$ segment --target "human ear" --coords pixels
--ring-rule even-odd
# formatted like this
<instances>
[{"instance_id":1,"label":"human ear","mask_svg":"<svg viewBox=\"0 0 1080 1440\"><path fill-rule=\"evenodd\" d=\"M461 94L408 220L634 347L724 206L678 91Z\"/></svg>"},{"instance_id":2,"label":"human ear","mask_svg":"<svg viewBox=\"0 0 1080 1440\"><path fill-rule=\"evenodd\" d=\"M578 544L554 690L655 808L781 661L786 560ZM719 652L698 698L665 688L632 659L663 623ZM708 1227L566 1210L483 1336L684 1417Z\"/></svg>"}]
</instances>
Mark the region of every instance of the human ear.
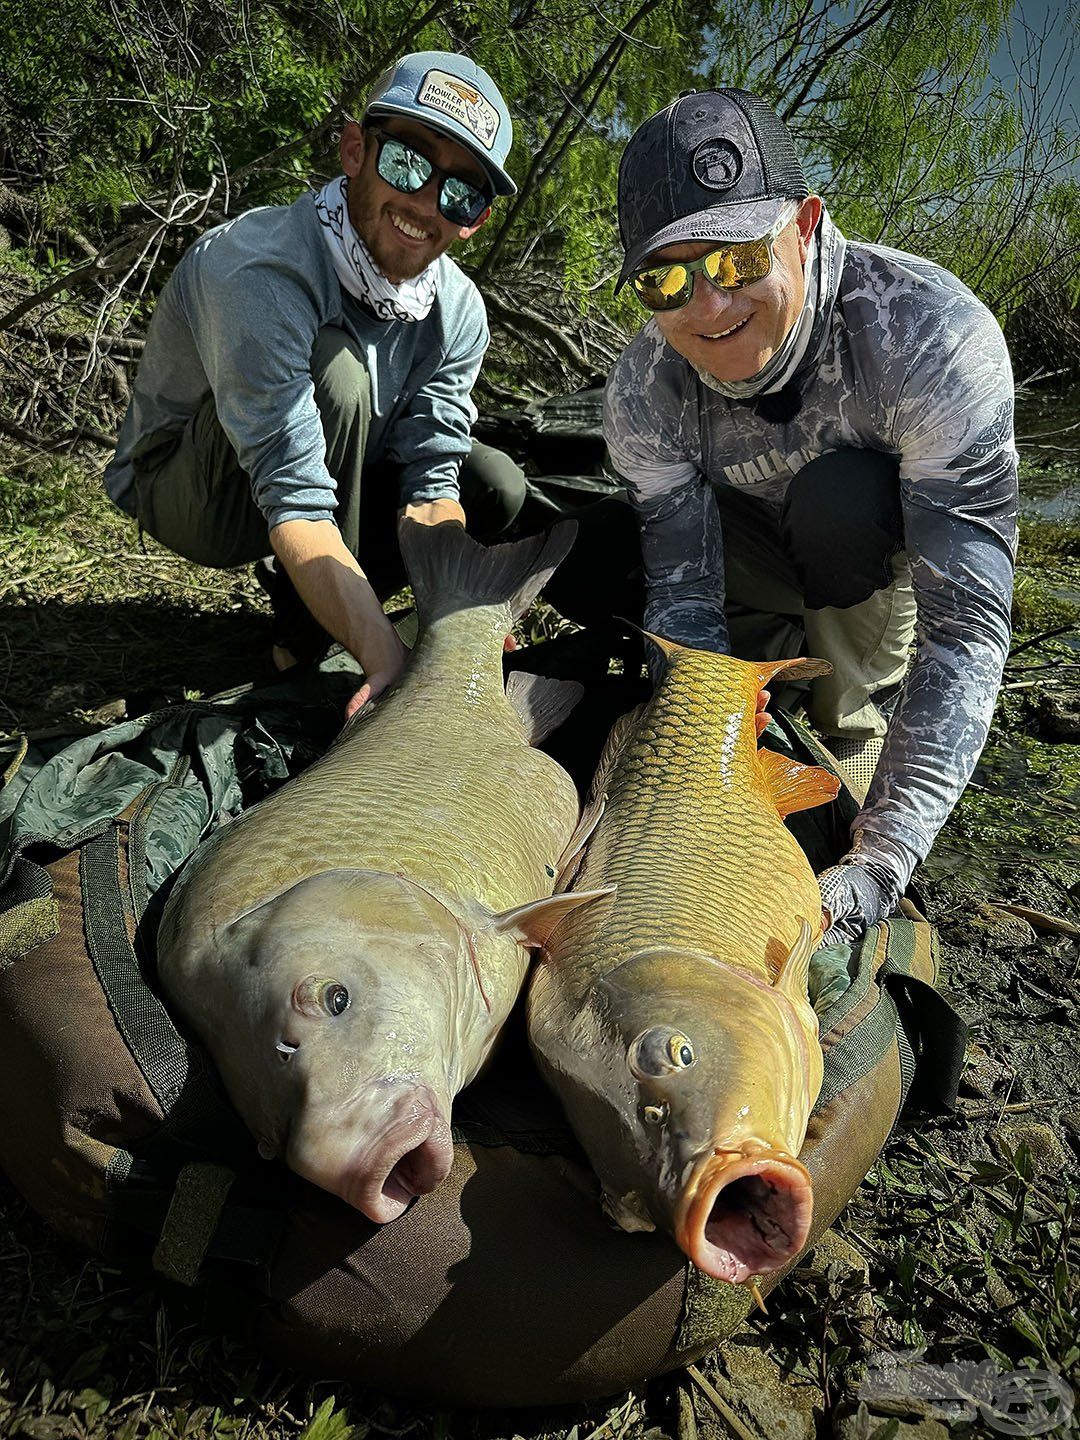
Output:
<instances>
[{"instance_id":1,"label":"human ear","mask_svg":"<svg viewBox=\"0 0 1080 1440\"><path fill-rule=\"evenodd\" d=\"M795 218L799 243L800 262L805 262L809 249L810 239L819 222L822 211L822 203L820 197L812 195L803 201Z\"/></svg>"},{"instance_id":2,"label":"human ear","mask_svg":"<svg viewBox=\"0 0 1080 1440\"><path fill-rule=\"evenodd\" d=\"M339 142L339 157L345 174L351 178L358 175L363 165L366 154L366 137L363 129L356 121L348 121L343 128Z\"/></svg>"},{"instance_id":3,"label":"human ear","mask_svg":"<svg viewBox=\"0 0 1080 1440\"><path fill-rule=\"evenodd\" d=\"M457 232L457 238L461 240L466 240L476 233L486 222L490 216L492 207L489 205L472 225L463 227Z\"/></svg>"}]
</instances>

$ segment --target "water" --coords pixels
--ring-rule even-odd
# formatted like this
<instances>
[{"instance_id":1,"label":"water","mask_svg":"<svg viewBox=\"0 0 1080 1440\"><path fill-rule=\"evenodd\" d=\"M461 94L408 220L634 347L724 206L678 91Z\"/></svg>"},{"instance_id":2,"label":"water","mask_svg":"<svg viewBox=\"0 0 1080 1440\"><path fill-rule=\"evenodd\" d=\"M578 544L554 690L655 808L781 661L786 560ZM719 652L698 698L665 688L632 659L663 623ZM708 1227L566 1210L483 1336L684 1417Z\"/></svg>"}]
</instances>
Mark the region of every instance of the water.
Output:
<instances>
[{"instance_id":1,"label":"water","mask_svg":"<svg viewBox=\"0 0 1080 1440\"><path fill-rule=\"evenodd\" d=\"M1016 431L1021 460L1020 481L1021 510L1025 515L1063 523L1080 523L1080 386L1062 395L1044 394L1017 401Z\"/></svg>"}]
</instances>

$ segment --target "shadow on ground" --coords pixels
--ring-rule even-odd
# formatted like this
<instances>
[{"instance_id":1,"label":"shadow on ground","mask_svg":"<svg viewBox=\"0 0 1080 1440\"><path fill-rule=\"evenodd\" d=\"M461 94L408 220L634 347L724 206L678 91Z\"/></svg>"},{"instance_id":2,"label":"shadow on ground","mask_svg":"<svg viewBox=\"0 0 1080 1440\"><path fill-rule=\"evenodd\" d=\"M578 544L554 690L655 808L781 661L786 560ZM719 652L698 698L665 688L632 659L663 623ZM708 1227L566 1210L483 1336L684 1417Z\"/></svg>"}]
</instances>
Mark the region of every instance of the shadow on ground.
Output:
<instances>
[{"instance_id":1,"label":"shadow on ground","mask_svg":"<svg viewBox=\"0 0 1080 1440\"><path fill-rule=\"evenodd\" d=\"M101 601L40 601L0 604L0 729L10 732L138 713L194 691L207 696L246 682L272 679L269 616L242 599L229 611L208 612L170 598L137 599L115 604ZM101 717L94 713L120 699L126 707Z\"/></svg>"}]
</instances>

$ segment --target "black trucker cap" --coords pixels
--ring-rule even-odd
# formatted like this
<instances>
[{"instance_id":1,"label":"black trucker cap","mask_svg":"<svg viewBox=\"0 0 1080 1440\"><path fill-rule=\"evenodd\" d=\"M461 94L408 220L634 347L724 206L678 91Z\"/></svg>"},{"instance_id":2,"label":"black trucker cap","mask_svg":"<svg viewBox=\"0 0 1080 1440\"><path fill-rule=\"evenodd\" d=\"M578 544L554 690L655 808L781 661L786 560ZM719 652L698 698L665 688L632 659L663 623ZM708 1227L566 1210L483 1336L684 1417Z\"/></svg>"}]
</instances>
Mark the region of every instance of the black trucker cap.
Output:
<instances>
[{"instance_id":1,"label":"black trucker cap","mask_svg":"<svg viewBox=\"0 0 1080 1440\"><path fill-rule=\"evenodd\" d=\"M740 242L767 235L787 200L806 198L810 190L789 130L773 109L753 93L734 88L686 93L640 126L628 142L620 163L618 191L619 227L625 255L616 290L643 265L650 253L667 245L691 241Z\"/></svg>"}]
</instances>

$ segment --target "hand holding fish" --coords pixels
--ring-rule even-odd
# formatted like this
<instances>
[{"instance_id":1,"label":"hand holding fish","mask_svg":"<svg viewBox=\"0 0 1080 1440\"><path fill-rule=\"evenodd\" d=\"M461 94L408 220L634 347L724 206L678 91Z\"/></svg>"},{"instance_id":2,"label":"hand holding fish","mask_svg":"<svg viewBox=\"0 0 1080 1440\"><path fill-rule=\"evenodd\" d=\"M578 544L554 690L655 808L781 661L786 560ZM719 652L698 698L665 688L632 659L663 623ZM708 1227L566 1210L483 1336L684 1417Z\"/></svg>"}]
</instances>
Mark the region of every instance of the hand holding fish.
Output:
<instances>
[{"instance_id":1,"label":"hand holding fish","mask_svg":"<svg viewBox=\"0 0 1080 1440\"><path fill-rule=\"evenodd\" d=\"M900 893L895 877L883 866L872 861L848 857L818 875L827 928L821 943L827 945L860 940L867 928L894 912Z\"/></svg>"},{"instance_id":2,"label":"hand holding fish","mask_svg":"<svg viewBox=\"0 0 1080 1440\"><path fill-rule=\"evenodd\" d=\"M346 705L345 719L350 719L369 701L374 699L393 684L401 673L410 652L400 639L391 623L387 619L365 645L363 656L358 656L365 671L364 683Z\"/></svg>"}]
</instances>

